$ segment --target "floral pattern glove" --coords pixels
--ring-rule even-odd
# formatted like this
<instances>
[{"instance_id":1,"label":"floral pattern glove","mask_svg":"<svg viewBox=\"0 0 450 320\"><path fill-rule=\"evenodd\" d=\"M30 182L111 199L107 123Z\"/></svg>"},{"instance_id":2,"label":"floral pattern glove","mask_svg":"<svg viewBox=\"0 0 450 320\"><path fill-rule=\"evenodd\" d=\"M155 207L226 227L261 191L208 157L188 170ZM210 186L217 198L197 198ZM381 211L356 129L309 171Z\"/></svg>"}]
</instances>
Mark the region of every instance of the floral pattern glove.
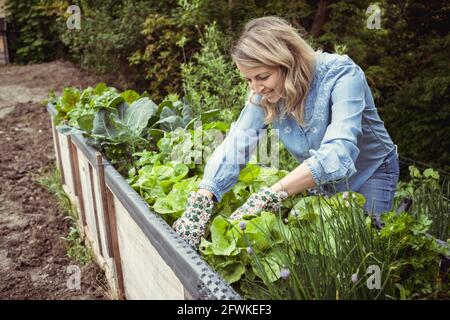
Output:
<instances>
[{"instance_id":1,"label":"floral pattern glove","mask_svg":"<svg viewBox=\"0 0 450 320\"><path fill-rule=\"evenodd\" d=\"M282 193L273 191L270 187L262 187L259 192L252 194L243 205L233 213L230 217L231 220L241 220L244 214L255 215L259 212L263 210L265 211L278 212L281 206L281 202L286 198L286 195Z\"/></svg>"},{"instance_id":2,"label":"floral pattern glove","mask_svg":"<svg viewBox=\"0 0 450 320\"><path fill-rule=\"evenodd\" d=\"M173 225L173 229L190 245L195 248L199 245L201 237L204 235L205 227L211 216L214 204L208 197L197 192L191 192L188 199L185 212L183 214Z\"/></svg>"}]
</instances>

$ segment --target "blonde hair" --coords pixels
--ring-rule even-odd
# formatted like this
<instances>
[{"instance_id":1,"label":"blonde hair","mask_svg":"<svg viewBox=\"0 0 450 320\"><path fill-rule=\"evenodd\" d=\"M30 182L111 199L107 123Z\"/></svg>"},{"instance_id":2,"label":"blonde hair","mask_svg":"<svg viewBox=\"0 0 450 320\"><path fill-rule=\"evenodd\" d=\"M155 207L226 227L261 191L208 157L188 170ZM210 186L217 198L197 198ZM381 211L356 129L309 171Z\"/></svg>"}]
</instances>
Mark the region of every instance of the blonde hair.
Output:
<instances>
[{"instance_id":1,"label":"blonde hair","mask_svg":"<svg viewBox=\"0 0 450 320\"><path fill-rule=\"evenodd\" d=\"M231 56L234 62L250 68L254 68L263 66L268 67L279 67L284 81L283 92L281 92L281 99L283 99L284 107L281 111L281 115L292 113L297 122L303 125L304 121L304 111L308 92L312 81L314 77L315 67L315 51L288 22L281 18L272 16L253 19L247 23L237 41L231 49ZM276 103L271 103L264 96L259 103L265 112L265 120L266 124L273 121L277 112L276 107ZM250 102L253 95L249 97Z\"/></svg>"}]
</instances>

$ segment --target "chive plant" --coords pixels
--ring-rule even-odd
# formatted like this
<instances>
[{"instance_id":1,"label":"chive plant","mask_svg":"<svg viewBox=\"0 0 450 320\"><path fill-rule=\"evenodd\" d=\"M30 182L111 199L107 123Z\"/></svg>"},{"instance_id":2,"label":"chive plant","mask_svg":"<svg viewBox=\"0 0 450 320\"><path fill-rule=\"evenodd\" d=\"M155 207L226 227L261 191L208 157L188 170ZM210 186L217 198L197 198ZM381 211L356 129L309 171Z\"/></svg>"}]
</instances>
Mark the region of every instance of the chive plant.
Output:
<instances>
[{"instance_id":1,"label":"chive plant","mask_svg":"<svg viewBox=\"0 0 450 320\"><path fill-rule=\"evenodd\" d=\"M389 295L393 295L395 291L389 268L392 253L386 250L382 244L376 241L374 235L376 231L371 223L371 219L366 217L361 207L351 195L341 193L329 199L318 197L315 206L301 216L289 215L287 222L281 216L277 221L284 241L273 246L271 253L278 265L271 263L266 263L267 257L256 252L251 255L261 280L254 278L247 273L244 279L245 287L250 294L247 298L262 299L374 299L385 298ZM370 266L378 266L381 276L379 289L371 289L367 286L370 276L367 272ZM276 244L276 239L269 233L265 234ZM261 232L265 232L268 228L261 228Z\"/></svg>"}]
</instances>

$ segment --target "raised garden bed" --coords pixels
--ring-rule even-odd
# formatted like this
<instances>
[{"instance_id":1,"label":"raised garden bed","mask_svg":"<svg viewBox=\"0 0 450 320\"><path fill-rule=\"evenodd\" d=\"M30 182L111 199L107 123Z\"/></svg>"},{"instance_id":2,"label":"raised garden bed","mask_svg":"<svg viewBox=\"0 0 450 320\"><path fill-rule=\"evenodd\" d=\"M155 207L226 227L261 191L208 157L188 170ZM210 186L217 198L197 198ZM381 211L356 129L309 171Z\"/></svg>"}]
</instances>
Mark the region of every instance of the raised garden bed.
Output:
<instances>
[{"instance_id":1,"label":"raised garden bed","mask_svg":"<svg viewBox=\"0 0 450 320\"><path fill-rule=\"evenodd\" d=\"M63 187L78 209L80 228L91 245L96 261L104 270L110 287L121 297L128 299L242 299L191 247L182 240L162 218L152 212L144 201L108 161L103 158L101 154L86 144L84 138L79 135L65 135L58 132L52 122L54 143L58 169L60 170ZM47 108L53 120L57 110L50 103Z\"/></svg>"}]
</instances>

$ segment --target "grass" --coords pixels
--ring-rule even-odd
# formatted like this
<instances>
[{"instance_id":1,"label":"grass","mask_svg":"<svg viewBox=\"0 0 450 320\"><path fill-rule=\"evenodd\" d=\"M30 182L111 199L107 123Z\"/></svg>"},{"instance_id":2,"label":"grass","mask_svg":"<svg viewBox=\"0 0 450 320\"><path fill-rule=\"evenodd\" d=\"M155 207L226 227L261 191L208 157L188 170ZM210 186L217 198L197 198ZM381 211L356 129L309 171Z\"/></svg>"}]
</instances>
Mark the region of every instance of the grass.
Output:
<instances>
[{"instance_id":1,"label":"grass","mask_svg":"<svg viewBox=\"0 0 450 320\"><path fill-rule=\"evenodd\" d=\"M347 202L354 207L349 209L343 200L337 201L331 206L325 198L318 198L317 204L308 212L303 212L302 216L290 217L287 225L289 231L285 234L283 243L275 245L272 249L272 253L281 265L267 269L263 265L264 255L254 254L255 264L259 275L262 275L262 282L248 277L245 282L252 294L251 299L280 299L308 300L325 299L329 300L340 299L378 299L394 294L395 288L389 268L389 262L391 258L382 245L374 240L373 231L370 221L365 218L363 212L351 200ZM367 272L370 266L378 266L383 277L379 289L373 290L368 288L367 283L372 274ZM289 270L287 277L281 278L276 281L271 281L281 268ZM283 224L281 217L277 223ZM335 196L334 200L340 199Z\"/></svg>"},{"instance_id":2,"label":"grass","mask_svg":"<svg viewBox=\"0 0 450 320\"><path fill-rule=\"evenodd\" d=\"M43 168L35 179L36 181L54 195L58 202L58 206L66 215L65 219L69 220L70 224L67 236L61 238L67 243L67 255L72 259L83 266L87 265L93 262L94 255L92 249L86 245L79 227L77 210L64 190L62 186L60 172L53 166L49 167ZM119 300L120 298L119 294L113 290L110 289L104 272L103 270L96 275L96 282L105 298L109 300Z\"/></svg>"},{"instance_id":3,"label":"grass","mask_svg":"<svg viewBox=\"0 0 450 320\"><path fill-rule=\"evenodd\" d=\"M77 222L78 218L77 210L64 190L61 183L59 171L54 167L42 169L39 175L35 180L42 186L55 196L58 202L58 206L66 215L65 219L69 220L70 224L67 236L62 238L67 243L67 253L69 257L73 259L81 265L86 265L93 261L93 254L91 249L87 246L86 246Z\"/></svg>"}]
</instances>

